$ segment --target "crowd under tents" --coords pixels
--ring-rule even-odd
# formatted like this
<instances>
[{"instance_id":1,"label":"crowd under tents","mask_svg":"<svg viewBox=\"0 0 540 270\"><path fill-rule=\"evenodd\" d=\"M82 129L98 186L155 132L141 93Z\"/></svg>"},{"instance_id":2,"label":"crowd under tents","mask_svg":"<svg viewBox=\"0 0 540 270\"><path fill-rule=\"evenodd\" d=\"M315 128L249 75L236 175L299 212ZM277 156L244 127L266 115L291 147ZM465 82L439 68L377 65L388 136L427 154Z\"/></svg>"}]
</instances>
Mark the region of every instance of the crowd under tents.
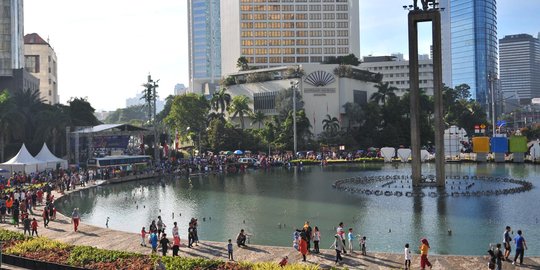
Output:
<instances>
[{"instance_id":1,"label":"crowd under tents","mask_svg":"<svg viewBox=\"0 0 540 270\"><path fill-rule=\"evenodd\" d=\"M24 172L28 174L43 171L47 169L56 169L58 165L62 168L66 169L68 165L68 162L53 155L48 148L44 142L43 147L36 157L33 157L29 152L23 143L18 153L12 158L6 162L0 164L0 168L2 174L8 174L20 172Z\"/></svg>"}]
</instances>

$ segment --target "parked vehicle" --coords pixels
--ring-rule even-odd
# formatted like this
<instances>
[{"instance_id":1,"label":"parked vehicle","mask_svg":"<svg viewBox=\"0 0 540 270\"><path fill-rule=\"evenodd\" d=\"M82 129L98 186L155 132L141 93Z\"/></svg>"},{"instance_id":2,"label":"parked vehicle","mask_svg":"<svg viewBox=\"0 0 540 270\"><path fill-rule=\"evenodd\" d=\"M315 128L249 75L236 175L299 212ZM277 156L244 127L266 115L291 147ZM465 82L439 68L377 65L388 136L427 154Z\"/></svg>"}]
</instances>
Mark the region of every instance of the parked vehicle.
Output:
<instances>
[{"instance_id":1,"label":"parked vehicle","mask_svg":"<svg viewBox=\"0 0 540 270\"><path fill-rule=\"evenodd\" d=\"M240 158L239 157L238 162L242 164L247 164L249 168L250 167L258 167L260 166L260 162L257 160L253 158Z\"/></svg>"}]
</instances>

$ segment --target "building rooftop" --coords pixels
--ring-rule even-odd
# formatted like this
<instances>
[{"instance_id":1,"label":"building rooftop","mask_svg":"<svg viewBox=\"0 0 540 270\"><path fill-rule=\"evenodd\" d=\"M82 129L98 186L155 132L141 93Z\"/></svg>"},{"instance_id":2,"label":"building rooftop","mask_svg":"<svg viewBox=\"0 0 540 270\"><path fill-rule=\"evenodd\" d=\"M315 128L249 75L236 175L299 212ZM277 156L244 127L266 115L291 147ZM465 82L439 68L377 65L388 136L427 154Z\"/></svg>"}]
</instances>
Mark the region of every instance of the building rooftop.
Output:
<instances>
[{"instance_id":1,"label":"building rooftop","mask_svg":"<svg viewBox=\"0 0 540 270\"><path fill-rule=\"evenodd\" d=\"M36 33L32 33L24 36L24 44L36 44L49 45L49 43L42 38Z\"/></svg>"}]
</instances>

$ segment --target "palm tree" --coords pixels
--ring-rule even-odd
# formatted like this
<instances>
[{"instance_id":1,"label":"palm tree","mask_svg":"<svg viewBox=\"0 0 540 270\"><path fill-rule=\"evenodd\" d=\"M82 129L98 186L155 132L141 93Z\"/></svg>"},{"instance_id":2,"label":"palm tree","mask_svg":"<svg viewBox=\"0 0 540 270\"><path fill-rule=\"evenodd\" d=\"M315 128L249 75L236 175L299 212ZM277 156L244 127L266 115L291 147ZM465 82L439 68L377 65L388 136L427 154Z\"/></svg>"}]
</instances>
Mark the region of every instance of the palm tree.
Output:
<instances>
[{"instance_id":1,"label":"palm tree","mask_svg":"<svg viewBox=\"0 0 540 270\"><path fill-rule=\"evenodd\" d=\"M227 108L230 104L231 100L231 95L225 91L227 91L227 89L226 88L222 88L222 89L216 92L212 95L211 104L213 109L217 111L220 110L222 114Z\"/></svg>"},{"instance_id":2,"label":"palm tree","mask_svg":"<svg viewBox=\"0 0 540 270\"><path fill-rule=\"evenodd\" d=\"M4 162L4 151L5 145L7 145L10 137L20 137L24 129L26 119L24 117L19 111L15 105L13 98L11 98L8 91L4 90L5 91L0 92L0 162Z\"/></svg>"},{"instance_id":3,"label":"palm tree","mask_svg":"<svg viewBox=\"0 0 540 270\"><path fill-rule=\"evenodd\" d=\"M228 108L228 112L234 117L239 116L241 123L241 128L244 129L244 117L245 115L249 115L251 113L251 109L249 107L250 101L248 97L243 95L239 95L241 96L235 96L232 100L231 104Z\"/></svg>"},{"instance_id":4,"label":"palm tree","mask_svg":"<svg viewBox=\"0 0 540 270\"><path fill-rule=\"evenodd\" d=\"M347 117L348 121L348 125L347 130L350 130L354 124L355 123L361 123L362 120L364 116L364 113L361 107L361 106L356 103L347 102L347 103L343 105L343 106L345 110L345 116Z\"/></svg>"},{"instance_id":5,"label":"palm tree","mask_svg":"<svg viewBox=\"0 0 540 270\"><path fill-rule=\"evenodd\" d=\"M323 127L324 130L328 132L332 135L334 135L339 129L340 128L339 121L336 117L331 117L331 116L327 114L326 116L327 118L322 121Z\"/></svg>"},{"instance_id":6,"label":"palm tree","mask_svg":"<svg viewBox=\"0 0 540 270\"><path fill-rule=\"evenodd\" d=\"M389 82L385 82L385 83L380 82L374 87L378 89L378 91L372 94L370 98L370 100L374 101L377 103L383 103L383 106L386 105L386 102L389 98L396 97L396 94L393 92L398 90L399 89L393 86L389 86Z\"/></svg>"},{"instance_id":7,"label":"palm tree","mask_svg":"<svg viewBox=\"0 0 540 270\"><path fill-rule=\"evenodd\" d=\"M236 67L240 69L240 71L244 71L249 70L248 59L245 57L243 56L238 58Z\"/></svg>"},{"instance_id":8,"label":"palm tree","mask_svg":"<svg viewBox=\"0 0 540 270\"><path fill-rule=\"evenodd\" d=\"M258 128L261 129L261 124L265 124L264 123L266 119L266 115L261 111L257 111L251 115L252 122L251 125L259 123L258 124Z\"/></svg>"}]
</instances>

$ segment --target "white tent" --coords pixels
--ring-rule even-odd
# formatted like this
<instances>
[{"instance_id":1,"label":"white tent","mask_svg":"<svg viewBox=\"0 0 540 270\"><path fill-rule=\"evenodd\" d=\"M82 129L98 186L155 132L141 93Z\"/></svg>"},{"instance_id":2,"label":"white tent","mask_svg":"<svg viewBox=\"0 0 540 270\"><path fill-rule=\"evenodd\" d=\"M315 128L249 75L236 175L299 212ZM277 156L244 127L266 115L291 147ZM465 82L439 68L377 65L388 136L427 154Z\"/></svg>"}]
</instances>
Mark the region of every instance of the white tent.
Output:
<instances>
[{"instance_id":1,"label":"white tent","mask_svg":"<svg viewBox=\"0 0 540 270\"><path fill-rule=\"evenodd\" d=\"M45 169L46 163L42 161L35 159L28 151L24 144L21 147L21 148L17 154L11 159L4 163L0 164L0 168L2 168L10 171L10 173L24 171L28 174L40 171Z\"/></svg>"},{"instance_id":2,"label":"white tent","mask_svg":"<svg viewBox=\"0 0 540 270\"><path fill-rule=\"evenodd\" d=\"M49 169L56 169L58 164L60 164L60 167L67 170L68 164L67 160L64 160L57 157L53 154L51 152L47 146L46 143L44 143L41 150L40 151L35 157L36 159L46 163L46 168Z\"/></svg>"}]
</instances>

